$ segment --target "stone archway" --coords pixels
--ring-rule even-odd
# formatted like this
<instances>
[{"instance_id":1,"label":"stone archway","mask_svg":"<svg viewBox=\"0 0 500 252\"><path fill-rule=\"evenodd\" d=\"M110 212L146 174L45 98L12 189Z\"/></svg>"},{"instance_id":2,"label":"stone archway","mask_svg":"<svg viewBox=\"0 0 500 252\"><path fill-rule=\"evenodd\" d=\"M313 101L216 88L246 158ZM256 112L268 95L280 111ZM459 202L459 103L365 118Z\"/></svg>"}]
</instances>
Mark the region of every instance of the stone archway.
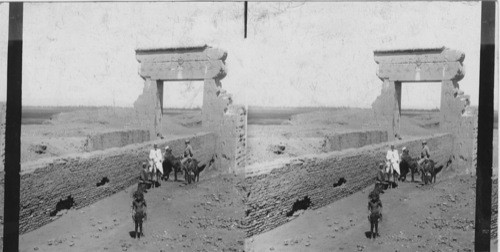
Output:
<instances>
[{"instance_id":1,"label":"stone archway","mask_svg":"<svg viewBox=\"0 0 500 252\"><path fill-rule=\"evenodd\" d=\"M160 133L163 105L163 89L164 81L204 81L204 88L202 114L202 123L204 127L210 127L214 122L221 119L221 114L215 117L212 111L218 104L214 104L222 93L220 80L226 76L225 66L226 52L222 50L209 47L205 45L196 47L168 48L136 49L136 55L137 59L141 64L139 74L145 81L143 93L133 105L140 113L148 116L149 122L153 122L149 127L153 135Z\"/></svg>"},{"instance_id":2,"label":"stone archway","mask_svg":"<svg viewBox=\"0 0 500 252\"><path fill-rule=\"evenodd\" d=\"M401 88L402 82L441 82L440 131L451 132L455 135L455 146L454 157L461 161L461 165L466 165L468 169L472 169L474 129L477 119L470 109L469 97L460 90L458 82L464 78L463 62L466 55L462 52L444 47L438 48L407 49L393 50L380 50L374 51L374 57L378 67L377 75L383 82L382 93L371 106L377 115L390 122L387 126L389 139L393 139L400 134L401 102Z\"/></svg>"},{"instance_id":3,"label":"stone archway","mask_svg":"<svg viewBox=\"0 0 500 252\"><path fill-rule=\"evenodd\" d=\"M216 149L216 165L234 172L236 167L244 165L244 154L241 150L245 146L246 112L243 106L233 105L232 96L222 89L220 81L226 76L225 61L227 57L227 52L204 45L202 46L167 48L152 48L136 49L136 58L141 64L139 74L145 81L143 92L134 103L134 107L145 128L150 130L151 139L155 139L158 133L162 133L161 128L163 109L163 85L169 81L204 81L202 113L202 125L204 131L213 132L217 136Z\"/></svg>"}]
</instances>

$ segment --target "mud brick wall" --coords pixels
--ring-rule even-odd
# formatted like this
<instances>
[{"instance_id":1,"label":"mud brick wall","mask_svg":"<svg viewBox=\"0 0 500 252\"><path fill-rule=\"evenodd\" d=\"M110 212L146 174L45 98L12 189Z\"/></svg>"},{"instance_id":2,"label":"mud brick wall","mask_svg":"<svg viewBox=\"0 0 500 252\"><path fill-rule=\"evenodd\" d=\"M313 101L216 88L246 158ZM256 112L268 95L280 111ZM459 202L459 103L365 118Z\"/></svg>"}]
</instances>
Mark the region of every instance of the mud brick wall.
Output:
<instances>
[{"instance_id":1,"label":"mud brick wall","mask_svg":"<svg viewBox=\"0 0 500 252\"><path fill-rule=\"evenodd\" d=\"M459 173L475 173L475 166L474 162L475 156L475 137L477 126L477 109L470 107L470 97L460 90L458 82L454 81L443 81L442 84L441 120L440 125L441 131L445 132L449 132L453 134L455 138L454 153L454 168Z\"/></svg>"},{"instance_id":2,"label":"mud brick wall","mask_svg":"<svg viewBox=\"0 0 500 252\"><path fill-rule=\"evenodd\" d=\"M331 134L326 136L323 145L323 151L328 152L333 151L337 151L350 148L358 148L367 145L375 144L389 141L388 140L388 135L387 131L375 130L371 130L369 131L357 132L339 133Z\"/></svg>"},{"instance_id":3,"label":"mud brick wall","mask_svg":"<svg viewBox=\"0 0 500 252\"><path fill-rule=\"evenodd\" d=\"M150 131L148 130L134 129L136 130L125 130L108 132L89 135L86 140L85 145L85 150L88 151L102 150L115 147L122 147L131 144L146 142L150 140Z\"/></svg>"},{"instance_id":4,"label":"mud brick wall","mask_svg":"<svg viewBox=\"0 0 500 252\"><path fill-rule=\"evenodd\" d=\"M161 149L168 145L173 149L174 155L180 155L184 147L184 137L168 140L159 140L141 144L130 145L125 147L55 158L40 160L34 162L22 164L21 185L20 233L25 233L42 226L54 220L57 216L51 217L50 213L54 211L58 202L70 196L74 199L74 207L78 209L89 205L124 189L138 182L139 173L141 168L140 163L147 160L153 143L157 143ZM195 152L195 156L203 162L207 162L215 153L215 135L211 133L204 133L191 138L191 143ZM105 177L109 178L109 182L101 186L96 185ZM4 187L4 179L1 175L0 186ZM0 205L3 205L3 195L2 193Z\"/></svg>"},{"instance_id":5,"label":"mud brick wall","mask_svg":"<svg viewBox=\"0 0 500 252\"><path fill-rule=\"evenodd\" d=\"M247 206L246 215L243 222L247 232L247 236L252 236L275 228L289 221L291 217L286 216L291 211L294 203L308 196L311 202L310 209L316 209L327 205L337 200L356 192L373 184L375 180L377 169L377 163L384 160L387 151L390 147L390 143L394 143L396 148L400 150L404 147L408 148L412 156L418 155L422 140L426 139L430 148L432 157L439 165L446 163L452 155L453 145L453 138L451 134L441 134L433 137L408 139L404 141L390 142L368 146L358 149L353 149L316 155L310 155L292 159L282 163L274 169L267 173L247 177L245 182L248 186L246 202ZM342 178L346 179L345 183L339 186L333 186Z\"/></svg>"}]
</instances>

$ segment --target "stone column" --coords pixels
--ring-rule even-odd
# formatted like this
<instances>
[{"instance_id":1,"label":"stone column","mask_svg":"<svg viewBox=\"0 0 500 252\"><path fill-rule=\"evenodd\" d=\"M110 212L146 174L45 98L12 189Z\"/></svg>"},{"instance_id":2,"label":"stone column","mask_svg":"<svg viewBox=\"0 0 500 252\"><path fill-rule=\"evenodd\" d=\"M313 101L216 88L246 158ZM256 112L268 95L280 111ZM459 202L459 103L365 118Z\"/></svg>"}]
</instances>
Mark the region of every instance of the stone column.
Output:
<instances>
[{"instance_id":1,"label":"stone column","mask_svg":"<svg viewBox=\"0 0 500 252\"><path fill-rule=\"evenodd\" d=\"M392 82L392 80L390 86L394 85L394 91L395 89L394 96L394 100L395 102L393 110L393 129L394 127L393 133L394 137L396 135L400 136L401 132L400 131L401 108L401 95L402 83L400 82Z\"/></svg>"},{"instance_id":2,"label":"stone column","mask_svg":"<svg viewBox=\"0 0 500 252\"><path fill-rule=\"evenodd\" d=\"M221 84L219 80L213 79L204 79L204 87L202 115L202 123L203 127L211 130L215 130L216 125L214 125L218 123L222 120L223 110L225 108L222 108L218 97L221 93Z\"/></svg>"},{"instance_id":3,"label":"stone column","mask_svg":"<svg viewBox=\"0 0 500 252\"><path fill-rule=\"evenodd\" d=\"M458 94L458 90L452 80L446 80L442 81L441 88L441 96L440 115L441 119L440 124L440 130L446 131L450 130L460 117L456 110L456 98ZM456 85L458 86L458 82Z\"/></svg>"},{"instance_id":4,"label":"stone column","mask_svg":"<svg viewBox=\"0 0 500 252\"><path fill-rule=\"evenodd\" d=\"M401 95L401 82L390 81L389 79L383 79L383 83L381 95L377 97L375 101L372 106L377 118L387 130L388 134L388 140L390 141L395 139L395 134L399 134L400 111Z\"/></svg>"},{"instance_id":5,"label":"stone column","mask_svg":"<svg viewBox=\"0 0 500 252\"><path fill-rule=\"evenodd\" d=\"M134 103L134 107L142 126L149 129L150 133L150 138L153 139L156 137L156 132L155 128L156 118L155 112L157 97L157 81L150 78L145 78L145 82L143 92Z\"/></svg>"},{"instance_id":6,"label":"stone column","mask_svg":"<svg viewBox=\"0 0 500 252\"><path fill-rule=\"evenodd\" d=\"M156 92L154 101L155 107L155 119L154 123L155 129L155 136L160 133L161 135L162 131L162 125L163 105L163 81L161 80L156 80Z\"/></svg>"}]
</instances>

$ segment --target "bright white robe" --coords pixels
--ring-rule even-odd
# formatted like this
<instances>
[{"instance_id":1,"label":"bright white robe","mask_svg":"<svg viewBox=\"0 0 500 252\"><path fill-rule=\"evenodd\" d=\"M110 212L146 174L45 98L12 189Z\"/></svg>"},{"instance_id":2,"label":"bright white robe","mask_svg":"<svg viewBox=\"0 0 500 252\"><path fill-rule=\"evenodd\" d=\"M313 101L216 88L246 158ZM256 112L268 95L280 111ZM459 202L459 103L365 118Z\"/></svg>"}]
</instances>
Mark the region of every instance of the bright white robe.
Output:
<instances>
[{"instance_id":1,"label":"bright white robe","mask_svg":"<svg viewBox=\"0 0 500 252\"><path fill-rule=\"evenodd\" d=\"M400 157L398 152L395 148L394 150L388 150L386 157L387 163L386 173L387 172L389 172L391 168L391 164L392 166L392 168L399 174L401 174L400 171L399 165L400 161Z\"/></svg>"},{"instance_id":2,"label":"bright white robe","mask_svg":"<svg viewBox=\"0 0 500 252\"><path fill-rule=\"evenodd\" d=\"M151 151L150 149L149 160L150 166L149 171L152 172L153 170L153 163L154 163L156 167L162 174L164 173L163 170L162 164L163 160L163 156L160 149L152 149Z\"/></svg>"}]
</instances>

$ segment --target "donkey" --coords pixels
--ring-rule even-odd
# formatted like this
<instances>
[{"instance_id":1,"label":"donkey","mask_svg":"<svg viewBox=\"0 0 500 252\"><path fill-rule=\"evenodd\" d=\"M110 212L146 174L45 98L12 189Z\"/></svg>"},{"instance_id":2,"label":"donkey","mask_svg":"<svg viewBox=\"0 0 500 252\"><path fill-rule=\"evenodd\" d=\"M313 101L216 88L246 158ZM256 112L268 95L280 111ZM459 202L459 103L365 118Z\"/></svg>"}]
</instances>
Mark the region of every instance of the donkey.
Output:
<instances>
[{"instance_id":1,"label":"donkey","mask_svg":"<svg viewBox=\"0 0 500 252\"><path fill-rule=\"evenodd\" d=\"M429 159L429 160L424 161L421 166L422 177L422 181L426 184L431 183L436 183L436 174L442 170L444 166L445 165L440 165L439 167L435 167L435 163L433 160ZM451 161L452 160L448 161L446 165L448 166L451 162Z\"/></svg>"},{"instance_id":2,"label":"donkey","mask_svg":"<svg viewBox=\"0 0 500 252\"><path fill-rule=\"evenodd\" d=\"M401 163L400 162L400 167L401 173L400 180L405 181L408 172L411 172L411 182L414 182L414 175L419 173L419 167L418 162L416 158L412 158L408 156L407 157L403 157Z\"/></svg>"},{"instance_id":3,"label":"donkey","mask_svg":"<svg viewBox=\"0 0 500 252\"><path fill-rule=\"evenodd\" d=\"M180 157L176 157L170 153L165 155L163 163L164 173L162 179L163 180L168 181L171 172L174 171L174 181L178 181L177 177L177 173L182 173L182 166L181 162L182 158Z\"/></svg>"},{"instance_id":4,"label":"donkey","mask_svg":"<svg viewBox=\"0 0 500 252\"><path fill-rule=\"evenodd\" d=\"M194 159L193 158L190 162L186 163L185 172L186 181L191 184L191 181L195 182L199 182L199 175L207 166L210 167L215 161L214 157L212 157L212 159L206 164L200 165L198 160Z\"/></svg>"}]
</instances>

